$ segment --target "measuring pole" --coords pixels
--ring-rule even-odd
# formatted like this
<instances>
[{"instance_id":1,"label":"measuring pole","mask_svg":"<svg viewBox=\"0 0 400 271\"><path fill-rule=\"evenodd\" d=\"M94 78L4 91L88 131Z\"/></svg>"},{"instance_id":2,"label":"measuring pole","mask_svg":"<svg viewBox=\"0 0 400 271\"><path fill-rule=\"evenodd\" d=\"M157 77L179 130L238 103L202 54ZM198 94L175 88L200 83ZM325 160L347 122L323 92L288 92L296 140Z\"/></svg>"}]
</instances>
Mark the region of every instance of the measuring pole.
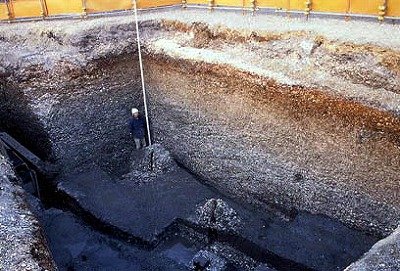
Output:
<instances>
[{"instance_id":1,"label":"measuring pole","mask_svg":"<svg viewBox=\"0 0 400 271\"><path fill-rule=\"evenodd\" d=\"M143 65L142 61L141 48L140 39L139 28L137 10L137 1L135 0L133 1L134 5L135 20L136 28L137 39L138 49L139 59L141 78L141 83L142 87L143 99L145 113L146 125L148 133L148 141L150 147L152 145L149 121L147 105L147 101L145 85L144 76Z\"/></svg>"}]
</instances>

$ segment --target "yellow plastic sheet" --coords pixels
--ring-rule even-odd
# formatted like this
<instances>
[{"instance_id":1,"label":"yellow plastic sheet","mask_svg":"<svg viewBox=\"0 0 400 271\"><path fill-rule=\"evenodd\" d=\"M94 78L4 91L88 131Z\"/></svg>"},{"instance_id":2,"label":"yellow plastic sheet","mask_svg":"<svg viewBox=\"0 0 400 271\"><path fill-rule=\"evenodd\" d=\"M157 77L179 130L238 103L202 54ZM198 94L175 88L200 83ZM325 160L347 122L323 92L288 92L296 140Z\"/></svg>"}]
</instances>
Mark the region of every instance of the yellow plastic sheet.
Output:
<instances>
[{"instance_id":1,"label":"yellow plastic sheet","mask_svg":"<svg viewBox=\"0 0 400 271\"><path fill-rule=\"evenodd\" d=\"M0 20L6 20L8 19L7 12L7 8L5 3L0 3Z\"/></svg>"},{"instance_id":2,"label":"yellow plastic sheet","mask_svg":"<svg viewBox=\"0 0 400 271\"><path fill-rule=\"evenodd\" d=\"M86 9L87 13L93 13L111 11L132 9L133 4L131 0L112 0L114 1L106 0L86 0Z\"/></svg>"},{"instance_id":3,"label":"yellow plastic sheet","mask_svg":"<svg viewBox=\"0 0 400 271\"><path fill-rule=\"evenodd\" d=\"M209 2L206 0L187 0L187 4L200 4L207 5Z\"/></svg>"},{"instance_id":4,"label":"yellow plastic sheet","mask_svg":"<svg viewBox=\"0 0 400 271\"><path fill-rule=\"evenodd\" d=\"M400 18L400 0L388 0L387 3L388 3L387 14L386 14L387 16L398 17Z\"/></svg>"},{"instance_id":5,"label":"yellow plastic sheet","mask_svg":"<svg viewBox=\"0 0 400 271\"><path fill-rule=\"evenodd\" d=\"M367 14L379 16L378 15L379 10L378 7L383 4L383 0L351 0L350 3L350 13L357 14Z\"/></svg>"},{"instance_id":6,"label":"yellow plastic sheet","mask_svg":"<svg viewBox=\"0 0 400 271\"><path fill-rule=\"evenodd\" d=\"M180 1L182 0L158 0L160 1L152 0L138 0L137 3L139 8L149 8L156 7L174 5L183 3Z\"/></svg>"},{"instance_id":7,"label":"yellow plastic sheet","mask_svg":"<svg viewBox=\"0 0 400 271\"><path fill-rule=\"evenodd\" d=\"M311 3L311 10L314 11L326 12L337 13L346 13L346 12L348 8L348 0L337 0L333 1L319 0L312 0Z\"/></svg>"},{"instance_id":8,"label":"yellow plastic sheet","mask_svg":"<svg viewBox=\"0 0 400 271\"><path fill-rule=\"evenodd\" d=\"M257 1L257 5L263 7L268 7L282 9L287 9L289 6L289 0L259 0L261 1Z\"/></svg>"},{"instance_id":9,"label":"yellow plastic sheet","mask_svg":"<svg viewBox=\"0 0 400 271\"><path fill-rule=\"evenodd\" d=\"M133 5L132 0L88 0L84 1L80 0L71 0L67 1L59 0L42 0L44 6L45 15L74 14L83 13L83 2L86 2L86 11L90 13L132 9ZM333 1L323 0L311 0L311 10L323 12L363 14L378 16L379 6L383 4L383 0L337 0ZM12 18L39 17L42 15L42 8L40 0L11 0L9 6ZM257 6L295 10L304 10L306 6L306 0L256 0ZM137 0L138 7L143 9L147 8L181 4L182 0ZM214 4L218 6L251 7L251 0L215 0ZM396 17L400 17L400 0L387 0L387 5L386 16ZM7 9L5 3L0 3L0 20L7 20ZM187 0L187 4L196 4L209 5L209 0Z\"/></svg>"},{"instance_id":10,"label":"yellow plastic sheet","mask_svg":"<svg viewBox=\"0 0 400 271\"><path fill-rule=\"evenodd\" d=\"M9 4L10 9L12 14L12 17L16 18L35 17L41 17L42 9L39 0L11 0Z\"/></svg>"},{"instance_id":11,"label":"yellow plastic sheet","mask_svg":"<svg viewBox=\"0 0 400 271\"><path fill-rule=\"evenodd\" d=\"M243 1L241 0L215 0L214 3L217 6L227 6L238 7L242 7L243 5ZM245 1L244 5L249 5L248 1Z\"/></svg>"},{"instance_id":12,"label":"yellow plastic sheet","mask_svg":"<svg viewBox=\"0 0 400 271\"><path fill-rule=\"evenodd\" d=\"M71 0L67 1L53 0L46 0L45 2L46 4L48 15L70 14L82 13L83 12L82 7L82 0Z\"/></svg>"},{"instance_id":13,"label":"yellow plastic sheet","mask_svg":"<svg viewBox=\"0 0 400 271\"><path fill-rule=\"evenodd\" d=\"M303 11L305 8L305 0L291 0L290 3L290 9L293 10L299 10Z\"/></svg>"}]
</instances>

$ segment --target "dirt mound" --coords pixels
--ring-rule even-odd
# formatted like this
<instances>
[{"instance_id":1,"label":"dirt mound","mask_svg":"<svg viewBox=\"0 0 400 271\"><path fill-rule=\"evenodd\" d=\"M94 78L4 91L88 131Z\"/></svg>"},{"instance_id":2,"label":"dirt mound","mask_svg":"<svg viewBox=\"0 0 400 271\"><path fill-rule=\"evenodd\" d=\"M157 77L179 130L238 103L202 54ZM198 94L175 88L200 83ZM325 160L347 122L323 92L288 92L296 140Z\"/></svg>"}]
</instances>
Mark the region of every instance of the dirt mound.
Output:
<instances>
[{"instance_id":1,"label":"dirt mound","mask_svg":"<svg viewBox=\"0 0 400 271\"><path fill-rule=\"evenodd\" d=\"M193 39L192 40L191 45L196 48L203 48L208 47L209 44L211 40L215 38L206 24L202 23L194 23L192 26L191 31L193 35Z\"/></svg>"},{"instance_id":2,"label":"dirt mound","mask_svg":"<svg viewBox=\"0 0 400 271\"><path fill-rule=\"evenodd\" d=\"M196 211L196 217L195 222L204 227L222 231L237 231L241 226L241 220L236 211L230 207L227 203L220 199L209 199L204 205L199 207Z\"/></svg>"}]
</instances>

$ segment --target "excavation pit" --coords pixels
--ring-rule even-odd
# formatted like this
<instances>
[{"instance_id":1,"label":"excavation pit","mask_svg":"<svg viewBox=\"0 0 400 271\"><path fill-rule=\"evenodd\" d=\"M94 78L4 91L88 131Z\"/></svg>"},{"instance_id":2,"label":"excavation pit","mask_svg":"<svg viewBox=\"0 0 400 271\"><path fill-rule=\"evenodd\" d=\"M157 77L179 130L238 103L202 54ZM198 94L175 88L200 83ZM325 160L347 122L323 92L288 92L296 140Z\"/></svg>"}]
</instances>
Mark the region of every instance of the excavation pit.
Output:
<instances>
[{"instance_id":1,"label":"excavation pit","mask_svg":"<svg viewBox=\"0 0 400 271\"><path fill-rule=\"evenodd\" d=\"M135 262L121 262L121 266L150 268L152 260L161 269L171 263L175 270L188 268L188 259L209 262L228 269L253 270L265 266L279 270L309 269L322 270L343 269L362 255L380 238L388 236L396 229L399 219L398 182L400 129L398 97L399 93L398 46L392 41L371 39L368 45L356 43L353 36L335 40L334 33L318 28L312 22L299 32L289 28L277 34L270 29L243 29L201 21L193 23L186 17L179 19L168 13L145 13L140 25L143 32L145 74L153 140L167 149L179 166L158 176L138 172L131 163L141 155L135 151L128 127L131 106L136 106L143 112L134 25L131 17L107 18L72 23L78 30L62 26L57 21L29 25L25 31L12 24L13 34L1 30L5 46L30 37L32 43L16 45L2 73L1 129L9 133L41 158L57 166L60 175L47 187L49 206L74 212L38 211L48 232L51 246L62 253L53 256L61 267L81 267L99 261L90 250L88 243L106 239L111 248L101 247L115 257L141 250ZM209 200L220 198L236 211L245 226L238 232L212 231L193 222L195 211ZM54 220L54 214L61 216L59 226L72 223L84 231L87 224L96 237L84 244L73 243L66 247L56 243L79 240L62 240L54 235L56 225L46 225L47 219ZM51 53L42 53L38 48L51 48ZM390 31L391 26L384 26L383 32Z\"/></svg>"}]
</instances>

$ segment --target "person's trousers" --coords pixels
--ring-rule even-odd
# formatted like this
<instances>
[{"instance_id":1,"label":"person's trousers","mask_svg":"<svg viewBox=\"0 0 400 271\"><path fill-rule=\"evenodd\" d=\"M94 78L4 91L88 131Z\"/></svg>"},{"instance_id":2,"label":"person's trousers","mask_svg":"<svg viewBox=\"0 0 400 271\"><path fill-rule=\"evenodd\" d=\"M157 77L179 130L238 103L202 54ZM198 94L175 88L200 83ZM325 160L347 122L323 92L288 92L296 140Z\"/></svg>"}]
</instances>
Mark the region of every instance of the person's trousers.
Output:
<instances>
[{"instance_id":1,"label":"person's trousers","mask_svg":"<svg viewBox=\"0 0 400 271\"><path fill-rule=\"evenodd\" d=\"M146 147L146 143L145 138L134 138L135 143L136 147L136 150L138 150L142 148Z\"/></svg>"}]
</instances>

